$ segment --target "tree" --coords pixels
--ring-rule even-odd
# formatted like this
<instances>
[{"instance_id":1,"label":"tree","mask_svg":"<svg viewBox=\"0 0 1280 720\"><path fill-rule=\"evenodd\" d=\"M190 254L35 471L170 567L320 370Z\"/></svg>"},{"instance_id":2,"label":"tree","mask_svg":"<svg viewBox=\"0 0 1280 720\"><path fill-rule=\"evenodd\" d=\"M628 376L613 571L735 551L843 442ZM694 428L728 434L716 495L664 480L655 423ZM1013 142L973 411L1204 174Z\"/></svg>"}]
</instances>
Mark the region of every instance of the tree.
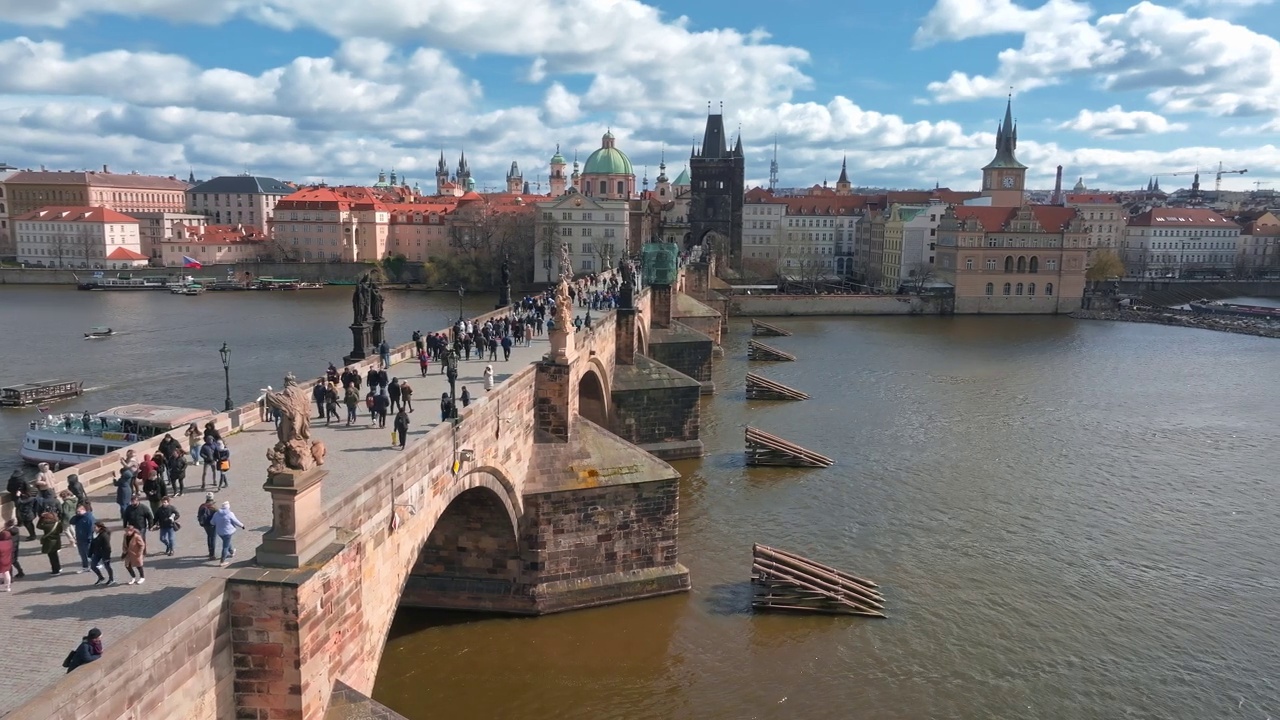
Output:
<instances>
[{"instance_id":1,"label":"tree","mask_svg":"<svg viewBox=\"0 0 1280 720\"><path fill-rule=\"evenodd\" d=\"M925 288L929 286L935 278L935 270L933 265L927 262L916 262L908 271L908 278L902 284L908 286L912 292L919 294L923 293Z\"/></svg>"},{"instance_id":2,"label":"tree","mask_svg":"<svg viewBox=\"0 0 1280 720\"><path fill-rule=\"evenodd\" d=\"M1086 270L1086 279L1093 282L1100 281L1115 277L1123 277L1125 272L1125 265L1119 256L1113 251L1109 249L1100 249L1095 253L1092 265Z\"/></svg>"},{"instance_id":3,"label":"tree","mask_svg":"<svg viewBox=\"0 0 1280 720\"><path fill-rule=\"evenodd\" d=\"M56 233L50 237L51 247L50 254L57 258L55 267L60 268L64 267L64 257L73 253L73 241L71 237L62 233ZM50 266L54 261L50 261Z\"/></svg>"},{"instance_id":4,"label":"tree","mask_svg":"<svg viewBox=\"0 0 1280 720\"><path fill-rule=\"evenodd\" d=\"M381 263L382 269L388 278L395 282L400 282L402 274L406 267L407 263L407 258L402 254L389 254Z\"/></svg>"}]
</instances>

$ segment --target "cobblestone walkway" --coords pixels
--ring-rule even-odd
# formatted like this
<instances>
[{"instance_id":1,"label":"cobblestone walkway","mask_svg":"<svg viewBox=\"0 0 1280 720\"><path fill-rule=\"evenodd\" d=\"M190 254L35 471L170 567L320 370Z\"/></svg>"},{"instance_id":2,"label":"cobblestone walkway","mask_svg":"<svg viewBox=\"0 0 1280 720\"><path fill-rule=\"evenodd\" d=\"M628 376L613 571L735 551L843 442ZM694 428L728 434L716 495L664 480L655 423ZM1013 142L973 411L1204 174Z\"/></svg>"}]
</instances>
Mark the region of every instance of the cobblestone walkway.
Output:
<instances>
[{"instance_id":1,"label":"cobblestone walkway","mask_svg":"<svg viewBox=\"0 0 1280 720\"><path fill-rule=\"evenodd\" d=\"M266 451L277 441L273 425L266 423L227 438L233 454L228 487L215 495L216 502L228 501L247 529L235 534L236 559L227 569L207 560L204 530L194 520L205 493L200 490L200 467L188 468L185 495L174 500L183 518L173 558L158 554L162 547L156 530L148 534L147 580L144 585L127 586L129 578L118 555L113 563L118 585L111 587L94 586L95 576L89 570L80 575L77 549L65 546L60 555L64 574L51 576L48 558L39 552L39 542L22 542L19 558L27 577L14 581L12 593L0 593L0 640L9 651L0 654L0 677L6 678L6 692L0 693L0 716L5 715L63 675L61 661L91 626L102 629L107 662L124 661L111 656L111 644L211 577L224 576L252 563L256 547L271 524L270 496L261 488L266 478ZM312 433L327 445L324 497L326 504L341 493L345 481L361 478L400 451L390 444L391 416L384 430L372 426L362 403L356 425L345 427L345 406L339 406L344 421L330 426L313 418ZM388 374L408 382L414 389L409 444L439 424L439 397L449 386L437 363L432 363L428 376L422 378L416 361L395 364ZM494 366L496 384L545 355L549 348L545 333L528 347L513 348L511 360L488 361L471 360L459 362L458 394L465 385L475 398L484 395L482 371L487 363ZM113 531L113 546L120 548L120 524L113 491L92 494L96 518L106 520ZM325 368L295 368L294 372L301 380Z\"/></svg>"}]
</instances>

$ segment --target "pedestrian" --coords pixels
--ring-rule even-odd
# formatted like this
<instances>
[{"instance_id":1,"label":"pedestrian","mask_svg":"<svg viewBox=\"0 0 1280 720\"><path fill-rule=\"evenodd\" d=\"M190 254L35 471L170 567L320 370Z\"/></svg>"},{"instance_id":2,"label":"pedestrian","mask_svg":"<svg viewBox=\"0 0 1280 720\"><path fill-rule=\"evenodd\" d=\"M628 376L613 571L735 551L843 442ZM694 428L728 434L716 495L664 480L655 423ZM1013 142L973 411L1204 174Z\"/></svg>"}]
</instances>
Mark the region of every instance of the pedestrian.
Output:
<instances>
[{"instance_id":1,"label":"pedestrian","mask_svg":"<svg viewBox=\"0 0 1280 720\"><path fill-rule=\"evenodd\" d=\"M72 525L72 521L76 514L78 504L71 492L67 490L64 490L59 493L59 506L58 513L59 519L63 524L63 531L68 541L74 543L75 539L74 529Z\"/></svg>"},{"instance_id":2,"label":"pedestrian","mask_svg":"<svg viewBox=\"0 0 1280 720\"><path fill-rule=\"evenodd\" d=\"M338 398L336 385L329 383L325 389L325 398L326 426L333 420L341 420L338 411Z\"/></svg>"},{"instance_id":3,"label":"pedestrian","mask_svg":"<svg viewBox=\"0 0 1280 720\"><path fill-rule=\"evenodd\" d=\"M468 407L471 400L471 396L467 387L463 386L461 394L459 398L463 409Z\"/></svg>"},{"instance_id":4,"label":"pedestrian","mask_svg":"<svg viewBox=\"0 0 1280 720\"><path fill-rule=\"evenodd\" d=\"M423 378L427 375L429 367L429 354L424 350L419 350L418 357L420 368L420 373Z\"/></svg>"},{"instance_id":5,"label":"pedestrian","mask_svg":"<svg viewBox=\"0 0 1280 720\"><path fill-rule=\"evenodd\" d=\"M357 409L359 402L359 397L357 388L353 385L347 385L344 391L344 402L347 412L346 425L350 426L356 422Z\"/></svg>"},{"instance_id":6,"label":"pedestrian","mask_svg":"<svg viewBox=\"0 0 1280 720\"><path fill-rule=\"evenodd\" d=\"M146 552L146 544L144 536L134 527L126 526L122 546L122 559L131 578L129 585L141 584L145 582L144 560Z\"/></svg>"},{"instance_id":7,"label":"pedestrian","mask_svg":"<svg viewBox=\"0 0 1280 720\"><path fill-rule=\"evenodd\" d=\"M412 400L413 390L407 381L402 381L400 384L401 387L400 391L401 403L402 409L406 407L409 413L413 412Z\"/></svg>"},{"instance_id":8,"label":"pedestrian","mask_svg":"<svg viewBox=\"0 0 1280 720\"><path fill-rule=\"evenodd\" d=\"M452 405L449 394L446 392L442 394L440 403L441 419L442 423L447 421L451 418Z\"/></svg>"},{"instance_id":9,"label":"pedestrian","mask_svg":"<svg viewBox=\"0 0 1280 720\"><path fill-rule=\"evenodd\" d=\"M398 411L400 403L401 386L397 378L392 378L389 383L387 390L389 401L389 411L394 412Z\"/></svg>"},{"instance_id":10,"label":"pedestrian","mask_svg":"<svg viewBox=\"0 0 1280 720\"><path fill-rule=\"evenodd\" d=\"M94 528L97 522L92 510L91 502L85 501L77 505L71 520L77 549L83 566L77 573L83 573L88 571L90 567L90 547L94 533Z\"/></svg>"},{"instance_id":11,"label":"pedestrian","mask_svg":"<svg viewBox=\"0 0 1280 720\"><path fill-rule=\"evenodd\" d=\"M38 464L38 471L36 479L37 486L42 482L50 489L56 489L56 478L48 463L42 462Z\"/></svg>"},{"instance_id":12,"label":"pedestrian","mask_svg":"<svg viewBox=\"0 0 1280 720\"><path fill-rule=\"evenodd\" d=\"M179 522L180 512L172 505L171 498L166 496L162 500L155 517L156 524L159 528L160 539L165 548L165 555L170 557L174 554L176 539L176 532L181 527Z\"/></svg>"},{"instance_id":13,"label":"pedestrian","mask_svg":"<svg viewBox=\"0 0 1280 720\"><path fill-rule=\"evenodd\" d=\"M123 519L125 511L133 494L133 477L132 473L128 471L124 471L121 475L113 479L113 483L115 487L116 502L122 519Z\"/></svg>"},{"instance_id":14,"label":"pedestrian","mask_svg":"<svg viewBox=\"0 0 1280 720\"><path fill-rule=\"evenodd\" d=\"M161 499L168 495L168 489L162 477L158 474L153 474L150 480L144 481L143 490L145 496L149 504L152 516L154 516L160 505Z\"/></svg>"},{"instance_id":15,"label":"pedestrian","mask_svg":"<svg viewBox=\"0 0 1280 720\"><path fill-rule=\"evenodd\" d=\"M374 398L374 409L379 429L385 429L386 422L390 401L385 388L382 388L379 393Z\"/></svg>"},{"instance_id":16,"label":"pedestrian","mask_svg":"<svg viewBox=\"0 0 1280 720\"><path fill-rule=\"evenodd\" d=\"M325 388L325 381L323 377L320 377L312 388L312 396L317 408L319 417L322 419L326 418L325 404L326 393Z\"/></svg>"},{"instance_id":17,"label":"pedestrian","mask_svg":"<svg viewBox=\"0 0 1280 720\"><path fill-rule=\"evenodd\" d=\"M68 489L74 496L79 504L87 501L87 494L77 474L72 473L67 477Z\"/></svg>"},{"instance_id":18,"label":"pedestrian","mask_svg":"<svg viewBox=\"0 0 1280 720\"><path fill-rule=\"evenodd\" d=\"M62 665L67 668L68 673L81 666L100 659L103 654L102 632L97 628L92 628L77 647L67 657Z\"/></svg>"},{"instance_id":19,"label":"pedestrian","mask_svg":"<svg viewBox=\"0 0 1280 720\"><path fill-rule=\"evenodd\" d=\"M26 576L20 563L20 530L18 525L15 520L9 519L5 525L5 531L8 532L12 543L12 563L14 572L13 579L21 579Z\"/></svg>"},{"instance_id":20,"label":"pedestrian","mask_svg":"<svg viewBox=\"0 0 1280 720\"><path fill-rule=\"evenodd\" d=\"M398 440L399 449L403 450L406 444L407 434L409 427L409 419L408 415L402 406L397 413L394 420L394 432Z\"/></svg>"},{"instance_id":21,"label":"pedestrian","mask_svg":"<svg viewBox=\"0 0 1280 720\"><path fill-rule=\"evenodd\" d=\"M167 465L169 481L169 490L171 493L175 491L177 496L184 495L185 475L187 467L187 457L180 447L171 448L171 453Z\"/></svg>"},{"instance_id":22,"label":"pedestrian","mask_svg":"<svg viewBox=\"0 0 1280 720\"><path fill-rule=\"evenodd\" d=\"M200 460L200 449L203 444L203 434L195 423L191 423L184 434L188 440L191 464L199 464Z\"/></svg>"},{"instance_id":23,"label":"pedestrian","mask_svg":"<svg viewBox=\"0 0 1280 720\"><path fill-rule=\"evenodd\" d=\"M90 566L97 578L95 585L105 584L109 586L115 584L113 569L111 565L112 559L112 553L110 541L111 532L102 521L97 521L94 526L94 535L90 545ZM106 578L102 573L103 568L107 572Z\"/></svg>"},{"instance_id":24,"label":"pedestrian","mask_svg":"<svg viewBox=\"0 0 1280 720\"><path fill-rule=\"evenodd\" d=\"M208 441L202 444L200 451L201 465L201 489L204 490L206 486L206 477L211 476L216 487L217 481L217 467L214 441Z\"/></svg>"},{"instance_id":25,"label":"pedestrian","mask_svg":"<svg viewBox=\"0 0 1280 720\"><path fill-rule=\"evenodd\" d=\"M216 535L215 530L214 517L218 510L214 502L214 494L210 492L205 494L205 501L197 510L197 522L204 529L206 534L208 555L209 560L215 560L215 541Z\"/></svg>"},{"instance_id":26,"label":"pedestrian","mask_svg":"<svg viewBox=\"0 0 1280 720\"><path fill-rule=\"evenodd\" d=\"M52 575L61 575L61 564L58 554L62 546L61 536L65 526L55 513L46 511L41 514L38 526L44 534L40 537L41 551L48 555Z\"/></svg>"},{"instance_id":27,"label":"pedestrian","mask_svg":"<svg viewBox=\"0 0 1280 720\"><path fill-rule=\"evenodd\" d=\"M385 339L378 345L378 350L382 365L383 370L389 369L391 365L390 356L390 349L388 344Z\"/></svg>"},{"instance_id":28,"label":"pedestrian","mask_svg":"<svg viewBox=\"0 0 1280 720\"><path fill-rule=\"evenodd\" d=\"M145 544L146 533L154 524L154 515L151 511L149 505L145 505L139 502L140 498L136 493L131 499L122 518L123 526L131 527L140 533Z\"/></svg>"},{"instance_id":29,"label":"pedestrian","mask_svg":"<svg viewBox=\"0 0 1280 720\"><path fill-rule=\"evenodd\" d=\"M3 580L4 592L11 592L12 573L14 566L14 544L9 530L4 530L0 532L0 580Z\"/></svg>"},{"instance_id":30,"label":"pedestrian","mask_svg":"<svg viewBox=\"0 0 1280 720\"><path fill-rule=\"evenodd\" d=\"M484 387L487 393L494 388L494 373L491 365L486 365L483 373L484 383Z\"/></svg>"},{"instance_id":31,"label":"pedestrian","mask_svg":"<svg viewBox=\"0 0 1280 720\"><path fill-rule=\"evenodd\" d=\"M489 358L490 362L496 361L497 357L497 352L499 344L498 338L495 336L491 336L488 340Z\"/></svg>"},{"instance_id":32,"label":"pedestrian","mask_svg":"<svg viewBox=\"0 0 1280 720\"><path fill-rule=\"evenodd\" d=\"M215 445L215 456L217 460L217 481L215 488L219 490L229 487L227 473L230 469L231 451L224 441L218 440Z\"/></svg>"},{"instance_id":33,"label":"pedestrian","mask_svg":"<svg viewBox=\"0 0 1280 720\"><path fill-rule=\"evenodd\" d=\"M25 528L28 534L27 540L31 541L36 540L35 521L38 514L36 510L36 499L27 489L17 491L14 498L16 522Z\"/></svg>"},{"instance_id":34,"label":"pedestrian","mask_svg":"<svg viewBox=\"0 0 1280 720\"><path fill-rule=\"evenodd\" d=\"M503 358L504 361L509 361L513 343L512 335L504 335L501 342L504 357Z\"/></svg>"},{"instance_id":35,"label":"pedestrian","mask_svg":"<svg viewBox=\"0 0 1280 720\"><path fill-rule=\"evenodd\" d=\"M230 502L224 501L214 517L215 530L222 542L220 566L227 566L229 557L234 557L235 553L232 543L232 537L236 530L245 527L231 510Z\"/></svg>"}]
</instances>

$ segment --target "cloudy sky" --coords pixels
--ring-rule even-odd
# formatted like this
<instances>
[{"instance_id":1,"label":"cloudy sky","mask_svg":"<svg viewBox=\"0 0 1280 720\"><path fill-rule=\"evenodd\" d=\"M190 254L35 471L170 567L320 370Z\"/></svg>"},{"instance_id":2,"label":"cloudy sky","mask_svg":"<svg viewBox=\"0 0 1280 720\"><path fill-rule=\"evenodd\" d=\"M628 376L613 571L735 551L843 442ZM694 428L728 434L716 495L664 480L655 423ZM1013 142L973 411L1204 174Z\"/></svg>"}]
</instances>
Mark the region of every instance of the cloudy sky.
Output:
<instances>
[{"instance_id":1,"label":"cloudy sky","mask_svg":"<svg viewBox=\"0 0 1280 720\"><path fill-rule=\"evenodd\" d=\"M663 149L672 175L680 171L712 100L745 142L749 183L764 184L776 135L783 187L835 180L844 156L857 186L976 188L1011 86L1019 128L1019 157L1031 167L1029 185L1048 188L1059 163L1071 183L1081 175L1091 187L1134 188L1160 173L1166 189L1190 183L1169 173L1214 167L1249 168L1248 176L1226 175L1227 189L1280 188L1280 18L1270 0L1160 0L1166 4L1061 0L1026 6L1003 0L911 0L878 4L840 0L649 0L40 0L0 0L0 160L19 167L90 168L108 164L115 170L199 176L250 172L289 180L370 183L383 168L431 186L441 148L452 165L463 148L480 186L498 186L513 159L536 184L558 142L567 156L586 156L610 127L640 173L655 177Z\"/></svg>"}]
</instances>

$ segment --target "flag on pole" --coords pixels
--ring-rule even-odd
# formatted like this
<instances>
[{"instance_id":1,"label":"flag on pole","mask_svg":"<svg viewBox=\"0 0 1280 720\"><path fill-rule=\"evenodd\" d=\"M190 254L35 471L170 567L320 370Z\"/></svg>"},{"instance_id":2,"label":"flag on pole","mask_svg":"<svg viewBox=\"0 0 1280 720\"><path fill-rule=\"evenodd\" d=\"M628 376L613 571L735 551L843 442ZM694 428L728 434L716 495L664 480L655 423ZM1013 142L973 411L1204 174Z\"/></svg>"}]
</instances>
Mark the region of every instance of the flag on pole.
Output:
<instances>
[{"instance_id":1,"label":"flag on pole","mask_svg":"<svg viewBox=\"0 0 1280 720\"><path fill-rule=\"evenodd\" d=\"M188 256L183 255L183 268L191 268L198 269L202 268L202 264L197 260Z\"/></svg>"}]
</instances>

